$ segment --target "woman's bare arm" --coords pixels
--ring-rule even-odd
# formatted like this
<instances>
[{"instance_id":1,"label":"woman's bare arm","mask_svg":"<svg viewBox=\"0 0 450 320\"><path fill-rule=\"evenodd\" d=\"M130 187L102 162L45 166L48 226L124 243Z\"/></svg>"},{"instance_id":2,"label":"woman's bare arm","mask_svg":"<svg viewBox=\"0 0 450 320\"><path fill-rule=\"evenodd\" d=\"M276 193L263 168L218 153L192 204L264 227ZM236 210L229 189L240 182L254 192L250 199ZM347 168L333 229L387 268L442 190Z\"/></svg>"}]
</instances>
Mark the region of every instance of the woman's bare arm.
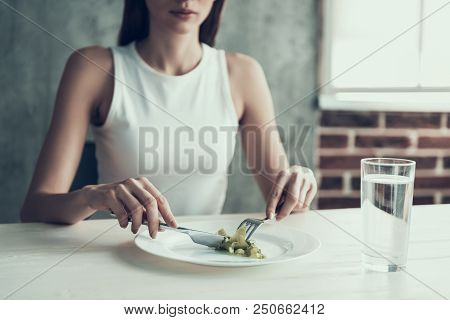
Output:
<instances>
[{"instance_id":1,"label":"woman's bare arm","mask_svg":"<svg viewBox=\"0 0 450 320\"><path fill-rule=\"evenodd\" d=\"M60 83L50 127L41 150L29 190L22 208L21 217L24 222L36 221L62 223L74 223L83 219L94 212L87 202L81 191L68 192L78 166L85 141L88 128L95 107L99 105L104 97L103 92L109 76L104 70L112 73L112 58L108 50L100 47L92 47L83 49L72 54L67 63Z\"/></svg>"},{"instance_id":2,"label":"woman's bare arm","mask_svg":"<svg viewBox=\"0 0 450 320\"><path fill-rule=\"evenodd\" d=\"M74 192L68 192L78 166L89 124L94 119L94 115L100 114L100 124L107 114L113 91L112 58L109 50L97 47L90 47L73 54L70 58L63 75L57 97L52 121L37 163L34 176L22 209L21 217L24 222L35 221L72 224L82 220L98 210L111 210L116 216L121 227L125 228L131 216L131 232L137 233L145 216L148 222L150 236L154 238L159 230L159 212L169 226L176 227L176 222L167 200L146 177L131 178L113 183L87 186Z\"/></svg>"},{"instance_id":3,"label":"woman's bare arm","mask_svg":"<svg viewBox=\"0 0 450 320\"><path fill-rule=\"evenodd\" d=\"M239 113L241 113L240 124L241 138L248 165L252 170L260 188L267 202L266 211L267 216L273 216L278 205L282 205L276 218L282 218L288 215L292 210L301 210L309 206L317 190L316 182L310 170L297 165L290 166L277 129L272 99L264 73L258 62L247 56L240 54L227 54L227 59L230 77L231 90L233 95L233 99Z\"/></svg>"}]
</instances>

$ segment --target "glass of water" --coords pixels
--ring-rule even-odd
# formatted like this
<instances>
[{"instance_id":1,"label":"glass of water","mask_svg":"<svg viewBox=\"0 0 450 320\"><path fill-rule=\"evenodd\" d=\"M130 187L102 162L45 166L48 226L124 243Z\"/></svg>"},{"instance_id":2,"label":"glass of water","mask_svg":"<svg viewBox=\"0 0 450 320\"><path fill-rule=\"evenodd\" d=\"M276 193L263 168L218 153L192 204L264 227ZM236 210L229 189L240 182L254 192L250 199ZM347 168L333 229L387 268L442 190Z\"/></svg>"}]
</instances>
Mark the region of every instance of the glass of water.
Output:
<instances>
[{"instance_id":1,"label":"glass of water","mask_svg":"<svg viewBox=\"0 0 450 320\"><path fill-rule=\"evenodd\" d=\"M361 202L363 229L362 263L365 268L376 271L393 272L405 267L407 258L409 231L413 194L415 170L415 162L410 160L383 158L369 158L361 160Z\"/></svg>"}]
</instances>

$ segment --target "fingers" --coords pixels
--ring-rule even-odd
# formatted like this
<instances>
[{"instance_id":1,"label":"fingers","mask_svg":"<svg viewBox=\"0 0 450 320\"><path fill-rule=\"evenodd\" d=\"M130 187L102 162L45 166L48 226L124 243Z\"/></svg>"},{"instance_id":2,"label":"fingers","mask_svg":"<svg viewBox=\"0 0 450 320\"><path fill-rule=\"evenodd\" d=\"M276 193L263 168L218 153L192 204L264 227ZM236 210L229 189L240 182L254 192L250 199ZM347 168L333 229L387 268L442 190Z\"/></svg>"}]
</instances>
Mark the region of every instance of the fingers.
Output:
<instances>
[{"instance_id":1,"label":"fingers","mask_svg":"<svg viewBox=\"0 0 450 320\"><path fill-rule=\"evenodd\" d=\"M150 205L146 206L146 211L147 223L150 236L154 239L156 238L157 234L160 229L160 224L157 204L156 199L153 198L153 201L151 201Z\"/></svg>"},{"instance_id":2,"label":"fingers","mask_svg":"<svg viewBox=\"0 0 450 320\"><path fill-rule=\"evenodd\" d=\"M313 196L311 198L311 191L312 185L305 181L305 182L300 193L299 200L297 204L293 210L295 212L304 212L308 210L309 204L307 204L307 198L310 197L309 203L310 201L311 203ZM304 201L303 197L305 197Z\"/></svg>"},{"instance_id":3,"label":"fingers","mask_svg":"<svg viewBox=\"0 0 450 320\"><path fill-rule=\"evenodd\" d=\"M305 179L297 172L293 172L290 177L289 184L286 188L287 189L284 203L277 215L276 219L279 220L283 219L291 213L299 201L299 197L300 191L303 186Z\"/></svg>"},{"instance_id":4,"label":"fingers","mask_svg":"<svg viewBox=\"0 0 450 320\"><path fill-rule=\"evenodd\" d=\"M277 181L272 190L271 196L267 204L266 214L269 218L272 212L277 211L277 220L280 220L284 218L294 211L303 211L310 206L317 192L317 184L312 171L306 167L294 166L289 169L282 171L277 178Z\"/></svg>"},{"instance_id":5,"label":"fingers","mask_svg":"<svg viewBox=\"0 0 450 320\"><path fill-rule=\"evenodd\" d=\"M132 223L131 230L133 233L137 233L143 221L143 217L147 218L150 237L155 238L160 228L159 215L159 211L169 226L173 227L177 227L175 219L167 200L157 189L154 185L149 182L145 177L133 179L131 178L118 183L96 185L83 188L86 204L91 208L98 210L111 210L118 220L121 227L125 229L130 218Z\"/></svg>"},{"instance_id":6,"label":"fingers","mask_svg":"<svg viewBox=\"0 0 450 320\"><path fill-rule=\"evenodd\" d=\"M269 200L266 209L266 215L269 219L275 215L275 211L283 193L283 190L286 184L289 180L289 174L287 170L282 170L278 175L275 184L273 185Z\"/></svg>"},{"instance_id":7,"label":"fingers","mask_svg":"<svg viewBox=\"0 0 450 320\"><path fill-rule=\"evenodd\" d=\"M304 180L304 183L303 183L299 193L298 203L300 207L304 208L306 207L306 203L305 201L307 194L309 191L311 187L311 183L306 180Z\"/></svg>"},{"instance_id":8,"label":"fingers","mask_svg":"<svg viewBox=\"0 0 450 320\"><path fill-rule=\"evenodd\" d=\"M308 210L314 198L317 193L317 184L315 179L313 175L311 179L306 179L306 181L300 194L299 198L299 202L297 206L296 211L303 212ZM305 196L303 201L303 195Z\"/></svg>"},{"instance_id":9,"label":"fingers","mask_svg":"<svg viewBox=\"0 0 450 320\"><path fill-rule=\"evenodd\" d=\"M132 218L132 232L137 233L142 223L142 218L146 216L150 237L155 238L160 229L159 212L161 212L161 214L166 223L172 227L177 227L176 221L167 200L154 185L149 182L144 176L140 178L132 179L128 179L119 184L117 188L117 194L121 201L124 202L126 208L129 208L128 213Z\"/></svg>"},{"instance_id":10,"label":"fingers","mask_svg":"<svg viewBox=\"0 0 450 320\"><path fill-rule=\"evenodd\" d=\"M137 179L142 185L144 189L148 191L156 200L158 208L165 222L170 226L176 228L177 226L176 220L170 208L169 204L167 200L155 186L145 177L142 177Z\"/></svg>"},{"instance_id":11,"label":"fingers","mask_svg":"<svg viewBox=\"0 0 450 320\"><path fill-rule=\"evenodd\" d=\"M283 191L282 195L279 200L275 210L276 213L280 211L281 208L284 204L286 197L286 193L287 192Z\"/></svg>"},{"instance_id":12,"label":"fingers","mask_svg":"<svg viewBox=\"0 0 450 320\"><path fill-rule=\"evenodd\" d=\"M305 199L305 207L309 207L311 205L312 201L314 198L317 192L317 184L313 183L312 182L311 187L308 192Z\"/></svg>"},{"instance_id":13,"label":"fingers","mask_svg":"<svg viewBox=\"0 0 450 320\"><path fill-rule=\"evenodd\" d=\"M126 208L128 215L131 216L132 222L131 230L135 235L142 224L143 212L144 211L143 206L127 189L124 184L118 184L116 188L117 189L116 194L117 196L122 202Z\"/></svg>"},{"instance_id":14,"label":"fingers","mask_svg":"<svg viewBox=\"0 0 450 320\"><path fill-rule=\"evenodd\" d=\"M117 198L115 193L111 189L108 193L108 200L107 202L109 207L112 212L116 217L119 223L119 224L122 228L126 228L128 224L128 215L121 201Z\"/></svg>"},{"instance_id":15,"label":"fingers","mask_svg":"<svg viewBox=\"0 0 450 320\"><path fill-rule=\"evenodd\" d=\"M128 179L125 183L131 192L133 196L137 198L142 206L145 208L145 214L147 218L147 222L149 233L152 238L156 238L158 232L159 226L159 216L157 202L153 195L145 189L144 190L143 185L134 179Z\"/></svg>"}]
</instances>

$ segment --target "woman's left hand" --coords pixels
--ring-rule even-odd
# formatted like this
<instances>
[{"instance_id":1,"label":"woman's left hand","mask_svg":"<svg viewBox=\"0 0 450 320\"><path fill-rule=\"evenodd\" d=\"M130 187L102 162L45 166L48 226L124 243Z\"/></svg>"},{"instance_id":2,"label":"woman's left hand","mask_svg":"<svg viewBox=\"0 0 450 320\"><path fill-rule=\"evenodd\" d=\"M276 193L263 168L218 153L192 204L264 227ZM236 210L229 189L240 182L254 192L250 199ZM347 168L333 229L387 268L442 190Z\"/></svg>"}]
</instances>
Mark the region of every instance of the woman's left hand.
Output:
<instances>
[{"instance_id":1,"label":"woman's left hand","mask_svg":"<svg viewBox=\"0 0 450 320\"><path fill-rule=\"evenodd\" d=\"M280 220L284 218L294 211L306 211L310 205L317 192L317 183L312 171L308 168L299 166L293 166L288 169L280 171L273 186L267 203L266 212L266 216L270 218L276 215L276 219Z\"/></svg>"}]
</instances>

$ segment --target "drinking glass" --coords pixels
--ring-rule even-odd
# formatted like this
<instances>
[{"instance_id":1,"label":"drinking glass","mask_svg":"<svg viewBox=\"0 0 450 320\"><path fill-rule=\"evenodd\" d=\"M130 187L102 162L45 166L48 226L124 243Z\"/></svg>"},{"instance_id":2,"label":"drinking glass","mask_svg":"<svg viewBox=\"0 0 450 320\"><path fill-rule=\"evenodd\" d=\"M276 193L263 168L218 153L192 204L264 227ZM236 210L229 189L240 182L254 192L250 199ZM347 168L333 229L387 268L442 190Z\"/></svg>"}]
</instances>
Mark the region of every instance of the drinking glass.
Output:
<instances>
[{"instance_id":1,"label":"drinking glass","mask_svg":"<svg viewBox=\"0 0 450 320\"><path fill-rule=\"evenodd\" d=\"M406 266L413 192L415 169L415 162L410 160L387 158L369 158L361 160L361 201L363 232L362 263L366 269L377 271L391 272L396 271Z\"/></svg>"}]
</instances>

